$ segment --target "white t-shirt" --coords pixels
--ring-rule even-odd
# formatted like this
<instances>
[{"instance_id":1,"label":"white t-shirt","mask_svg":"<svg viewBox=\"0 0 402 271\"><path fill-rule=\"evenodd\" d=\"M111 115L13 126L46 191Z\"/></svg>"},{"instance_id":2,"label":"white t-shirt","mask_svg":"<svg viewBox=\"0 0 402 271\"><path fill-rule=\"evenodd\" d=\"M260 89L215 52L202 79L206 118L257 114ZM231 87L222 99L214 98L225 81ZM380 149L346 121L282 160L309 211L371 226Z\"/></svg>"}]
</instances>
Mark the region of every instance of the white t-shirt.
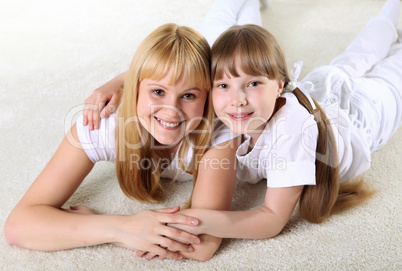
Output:
<instances>
[{"instance_id":1,"label":"white t-shirt","mask_svg":"<svg viewBox=\"0 0 402 271\"><path fill-rule=\"evenodd\" d=\"M315 154L318 130L314 117L301 105L293 94L285 94L281 96L286 98L286 104L281 107L274 115L268 123L252 149L249 153L250 141L250 135L243 135L243 142L237 151L238 167L237 178L241 181L255 183L263 179L267 179L267 187L287 187L301 185L315 185Z\"/></svg>"},{"instance_id":2,"label":"white t-shirt","mask_svg":"<svg viewBox=\"0 0 402 271\"><path fill-rule=\"evenodd\" d=\"M82 124L83 116L81 115L76 122L77 131L80 142L82 146L89 158L94 163L101 161L107 161L116 162L116 139L117 135L116 126L117 113L116 113L109 116L109 118L101 119L99 129L95 130L89 131L88 126L83 126ZM232 136L229 129L221 121L217 120L215 122L214 132L211 140L210 147L228 141ZM161 178L173 179L176 176L179 165L178 152L176 152L175 156L168 167L163 170L161 174ZM192 180L192 175L185 172L180 169L177 179L179 181L183 181ZM190 147L184 162L189 163L193 155L193 151ZM129 161L132 163L141 163L141 161Z\"/></svg>"},{"instance_id":3,"label":"white t-shirt","mask_svg":"<svg viewBox=\"0 0 402 271\"><path fill-rule=\"evenodd\" d=\"M318 133L317 123L314 118L298 101L293 93L286 93L281 96L286 98L286 104L279 109L271 119L258 139L253 149L249 152L250 142L250 135L243 135L243 142L237 151L238 166L237 177L240 181L254 183L267 178L267 186L272 188L279 187L288 187L302 185L315 185L316 169L315 164ZM339 109L339 105L335 103L330 106L326 106L325 110L334 132L337 145L341 182L356 177L369 167L369 162L362 153L360 147L352 143L352 139L357 136L356 132L347 115Z\"/></svg>"}]
</instances>

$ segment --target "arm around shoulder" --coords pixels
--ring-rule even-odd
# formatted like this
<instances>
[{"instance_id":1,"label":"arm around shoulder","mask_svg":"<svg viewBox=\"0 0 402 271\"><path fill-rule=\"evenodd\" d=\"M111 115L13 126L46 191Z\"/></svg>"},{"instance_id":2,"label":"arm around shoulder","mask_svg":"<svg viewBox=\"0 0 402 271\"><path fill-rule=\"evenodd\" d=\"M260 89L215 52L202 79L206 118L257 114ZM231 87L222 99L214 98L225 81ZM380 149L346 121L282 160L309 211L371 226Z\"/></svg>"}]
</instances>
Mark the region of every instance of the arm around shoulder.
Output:
<instances>
[{"instance_id":1,"label":"arm around shoulder","mask_svg":"<svg viewBox=\"0 0 402 271\"><path fill-rule=\"evenodd\" d=\"M83 114L83 120L82 124L86 126L88 125L89 130L99 129L99 121L100 117L105 118L109 117L112 113L116 112L117 107L119 106L120 102L123 92L123 88L126 76L126 72L125 72L115 77L98 88L85 100L85 104Z\"/></svg>"}]
</instances>

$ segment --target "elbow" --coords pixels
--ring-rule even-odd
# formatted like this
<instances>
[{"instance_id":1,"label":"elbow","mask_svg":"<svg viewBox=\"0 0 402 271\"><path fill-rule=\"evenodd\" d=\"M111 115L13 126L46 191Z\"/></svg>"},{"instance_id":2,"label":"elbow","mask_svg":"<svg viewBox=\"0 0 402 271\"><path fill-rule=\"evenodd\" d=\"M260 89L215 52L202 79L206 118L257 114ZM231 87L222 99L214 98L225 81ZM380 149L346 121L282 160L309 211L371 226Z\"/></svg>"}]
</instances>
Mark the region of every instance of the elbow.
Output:
<instances>
[{"instance_id":1,"label":"elbow","mask_svg":"<svg viewBox=\"0 0 402 271\"><path fill-rule=\"evenodd\" d=\"M8 218L4 226L4 234L6 242L10 245L18 246L18 241L17 243L18 237L17 239L18 233L17 227L10 221L10 218Z\"/></svg>"},{"instance_id":2,"label":"elbow","mask_svg":"<svg viewBox=\"0 0 402 271\"><path fill-rule=\"evenodd\" d=\"M203 262L205 262L212 258L212 257L216 251L217 250L209 250L207 251L202 252L204 253L200 253L193 259Z\"/></svg>"},{"instance_id":3,"label":"elbow","mask_svg":"<svg viewBox=\"0 0 402 271\"><path fill-rule=\"evenodd\" d=\"M264 230L260 231L256 231L260 233L252 239L260 239L271 238L276 236L279 235L287 224L289 220L289 216L284 216L276 213L264 206L261 209L263 213L268 214L267 216L264 216L264 222L261 222L260 224Z\"/></svg>"},{"instance_id":4,"label":"elbow","mask_svg":"<svg viewBox=\"0 0 402 271\"><path fill-rule=\"evenodd\" d=\"M26 248L25 247L22 240L27 227L26 224L21 222L18 218L14 211L9 215L4 225L4 234L6 242L10 245Z\"/></svg>"},{"instance_id":5,"label":"elbow","mask_svg":"<svg viewBox=\"0 0 402 271\"><path fill-rule=\"evenodd\" d=\"M287 224L285 221L284 223L280 223L276 225L275 225L266 232L266 234L265 238L271 238L276 236L280 234L286 225Z\"/></svg>"},{"instance_id":6,"label":"elbow","mask_svg":"<svg viewBox=\"0 0 402 271\"><path fill-rule=\"evenodd\" d=\"M272 238L280 234L283 228L284 227L271 227L261 231L259 232L261 233L251 236L253 237L248 237L251 239L263 239Z\"/></svg>"},{"instance_id":7,"label":"elbow","mask_svg":"<svg viewBox=\"0 0 402 271\"><path fill-rule=\"evenodd\" d=\"M215 253L218 249L221 243L222 239L214 237L207 235L202 235L201 238L201 244L199 245L194 246L194 251L189 253L186 253L185 257L188 258L202 262L208 261L208 260L212 258Z\"/></svg>"},{"instance_id":8,"label":"elbow","mask_svg":"<svg viewBox=\"0 0 402 271\"><path fill-rule=\"evenodd\" d=\"M205 262L212 258L214 254L217 250L217 248L207 247L201 247L203 248L198 247L197 246L193 252L185 253L184 252L184 257L190 259L196 260L201 262Z\"/></svg>"},{"instance_id":9,"label":"elbow","mask_svg":"<svg viewBox=\"0 0 402 271\"><path fill-rule=\"evenodd\" d=\"M188 258L202 262L205 262L212 258L213 254L214 256L215 251L204 251L202 252L196 252L193 254L188 256Z\"/></svg>"},{"instance_id":10,"label":"elbow","mask_svg":"<svg viewBox=\"0 0 402 271\"><path fill-rule=\"evenodd\" d=\"M268 238L274 237L280 234L287 224L288 220L286 220L278 219L276 224L272 226L268 232L267 231Z\"/></svg>"},{"instance_id":11,"label":"elbow","mask_svg":"<svg viewBox=\"0 0 402 271\"><path fill-rule=\"evenodd\" d=\"M270 231L269 232L267 235L269 235L265 238L271 238L276 236L280 234L282 231L284 227L284 226L282 227L277 227L273 229Z\"/></svg>"}]
</instances>

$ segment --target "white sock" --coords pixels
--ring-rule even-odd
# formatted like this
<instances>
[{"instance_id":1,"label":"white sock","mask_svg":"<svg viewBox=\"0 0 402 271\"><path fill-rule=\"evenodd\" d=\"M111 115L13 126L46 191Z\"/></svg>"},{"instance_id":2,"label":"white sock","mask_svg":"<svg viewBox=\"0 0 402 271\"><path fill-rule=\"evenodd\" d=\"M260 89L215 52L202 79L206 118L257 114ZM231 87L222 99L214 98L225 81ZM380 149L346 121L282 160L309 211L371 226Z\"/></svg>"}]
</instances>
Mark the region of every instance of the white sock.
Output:
<instances>
[{"instance_id":1,"label":"white sock","mask_svg":"<svg viewBox=\"0 0 402 271\"><path fill-rule=\"evenodd\" d=\"M384 4L380 12L379 16L389 20L390 21L397 27L399 19L400 5L400 0L387 0Z\"/></svg>"}]
</instances>

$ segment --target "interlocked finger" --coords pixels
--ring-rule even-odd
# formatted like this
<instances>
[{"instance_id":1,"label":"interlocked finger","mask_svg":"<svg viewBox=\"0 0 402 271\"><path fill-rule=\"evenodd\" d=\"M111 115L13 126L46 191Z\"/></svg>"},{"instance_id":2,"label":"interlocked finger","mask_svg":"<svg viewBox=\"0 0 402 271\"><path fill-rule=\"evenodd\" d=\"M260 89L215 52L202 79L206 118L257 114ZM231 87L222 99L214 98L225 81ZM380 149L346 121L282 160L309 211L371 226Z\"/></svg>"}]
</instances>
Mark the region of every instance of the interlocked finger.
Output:
<instances>
[{"instance_id":1,"label":"interlocked finger","mask_svg":"<svg viewBox=\"0 0 402 271\"><path fill-rule=\"evenodd\" d=\"M200 242L199 238L197 236L182 230L174 228L174 227L166 225L161 231L162 234L167 237L172 241L175 240L181 243L190 244L199 244ZM168 248L172 250L168 245L162 244L164 245L168 247Z\"/></svg>"},{"instance_id":2,"label":"interlocked finger","mask_svg":"<svg viewBox=\"0 0 402 271\"><path fill-rule=\"evenodd\" d=\"M160 259L164 259L167 258L175 260L181 260L183 257L180 253L171 251L158 245L155 245L151 247L152 252L148 251L138 251L136 252L136 256L140 257L145 256L146 260L150 260L156 256L159 256Z\"/></svg>"},{"instance_id":3,"label":"interlocked finger","mask_svg":"<svg viewBox=\"0 0 402 271\"><path fill-rule=\"evenodd\" d=\"M163 238L159 241L160 245L159 246L167 249L174 252L191 252L194 250L192 246L188 244L183 243L179 241L171 239L167 237L163 236Z\"/></svg>"}]
</instances>

